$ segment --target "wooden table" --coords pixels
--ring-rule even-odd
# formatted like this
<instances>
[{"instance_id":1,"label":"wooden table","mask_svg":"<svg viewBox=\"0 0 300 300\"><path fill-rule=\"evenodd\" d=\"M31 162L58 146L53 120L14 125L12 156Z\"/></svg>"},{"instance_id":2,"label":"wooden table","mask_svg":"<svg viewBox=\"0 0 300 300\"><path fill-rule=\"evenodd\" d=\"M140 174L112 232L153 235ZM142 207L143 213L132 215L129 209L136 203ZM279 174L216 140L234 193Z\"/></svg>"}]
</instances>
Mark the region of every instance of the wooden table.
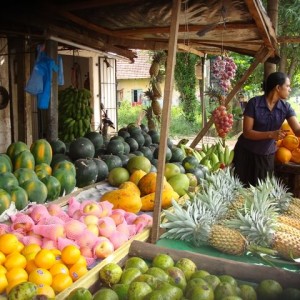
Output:
<instances>
[{"instance_id":1,"label":"wooden table","mask_svg":"<svg viewBox=\"0 0 300 300\"><path fill-rule=\"evenodd\" d=\"M300 164L289 162L290 163L280 164L275 164L275 175L283 180L283 181L288 187L295 197L299 198L300 196Z\"/></svg>"}]
</instances>

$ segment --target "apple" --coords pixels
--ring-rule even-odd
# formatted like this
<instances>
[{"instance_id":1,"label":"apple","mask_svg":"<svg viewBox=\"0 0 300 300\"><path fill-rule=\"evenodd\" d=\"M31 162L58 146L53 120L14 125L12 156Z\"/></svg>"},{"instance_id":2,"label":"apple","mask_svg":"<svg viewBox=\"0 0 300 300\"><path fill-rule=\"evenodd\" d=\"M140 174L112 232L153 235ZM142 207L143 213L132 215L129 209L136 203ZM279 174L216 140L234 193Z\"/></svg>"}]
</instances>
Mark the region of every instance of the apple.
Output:
<instances>
[{"instance_id":1,"label":"apple","mask_svg":"<svg viewBox=\"0 0 300 300\"><path fill-rule=\"evenodd\" d=\"M95 224L97 225L98 223L99 218L97 216L93 215L86 215L82 217L83 221L86 225Z\"/></svg>"},{"instance_id":2,"label":"apple","mask_svg":"<svg viewBox=\"0 0 300 300\"><path fill-rule=\"evenodd\" d=\"M98 224L88 224L87 226L87 230L88 230L93 233L97 236L99 236L99 229L97 225Z\"/></svg>"},{"instance_id":3,"label":"apple","mask_svg":"<svg viewBox=\"0 0 300 300\"><path fill-rule=\"evenodd\" d=\"M117 211L113 211L111 215L110 216L114 221L117 226L123 223L125 219L124 214L123 212Z\"/></svg>"},{"instance_id":4,"label":"apple","mask_svg":"<svg viewBox=\"0 0 300 300\"><path fill-rule=\"evenodd\" d=\"M93 252L95 256L99 259L103 259L107 257L114 252L114 247L113 245L108 238L104 237L99 237L96 242L93 248Z\"/></svg>"},{"instance_id":5,"label":"apple","mask_svg":"<svg viewBox=\"0 0 300 300\"><path fill-rule=\"evenodd\" d=\"M99 216L98 217L101 215L102 211L101 207L96 203L95 202L92 202L85 204L82 210L84 214Z\"/></svg>"},{"instance_id":6,"label":"apple","mask_svg":"<svg viewBox=\"0 0 300 300\"><path fill-rule=\"evenodd\" d=\"M93 258L93 252L91 248L87 246L82 246L84 247L80 247L81 256L82 254L84 257Z\"/></svg>"},{"instance_id":7,"label":"apple","mask_svg":"<svg viewBox=\"0 0 300 300\"><path fill-rule=\"evenodd\" d=\"M99 220L98 225L99 231L99 235L101 236L108 237L110 236L112 232L116 231L116 225L113 219L109 217L104 217L100 219Z\"/></svg>"}]
</instances>

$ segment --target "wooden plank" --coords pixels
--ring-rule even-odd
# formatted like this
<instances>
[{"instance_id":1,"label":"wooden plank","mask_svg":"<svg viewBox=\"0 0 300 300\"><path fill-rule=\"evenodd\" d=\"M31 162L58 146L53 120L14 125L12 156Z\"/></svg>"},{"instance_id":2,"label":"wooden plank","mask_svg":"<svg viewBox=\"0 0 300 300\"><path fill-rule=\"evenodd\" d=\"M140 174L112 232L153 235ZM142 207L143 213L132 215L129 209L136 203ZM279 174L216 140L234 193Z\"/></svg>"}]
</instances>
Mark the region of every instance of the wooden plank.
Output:
<instances>
[{"instance_id":1,"label":"wooden plank","mask_svg":"<svg viewBox=\"0 0 300 300\"><path fill-rule=\"evenodd\" d=\"M167 146L167 142L170 114L172 103L172 97L174 77L174 70L176 58L177 42L179 22L179 18L181 5L181 0L173 0L172 12L171 21L171 28L168 49L167 64L165 85L164 92L164 97L160 135L157 175L155 197L155 202L153 216L153 223L151 235L151 242L156 242L159 236L159 232L161 207L161 202L164 180L165 158L166 150Z\"/></svg>"},{"instance_id":2,"label":"wooden plank","mask_svg":"<svg viewBox=\"0 0 300 300\"><path fill-rule=\"evenodd\" d=\"M136 240L143 242L147 241L149 237L150 233L150 229L148 229L135 236L125 243L112 254L100 262L94 267L86 274L79 279L69 287L60 293L56 296L56 300L61 300L66 299L70 292L79 287L89 288L96 283L99 279L99 272L102 267L108 263L113 262L117 263L123 259L124 257L128 255L129 249L132 242Z\"/></svg>"},{"instance_id":3,"label":"wooden plank","mask_svg":"<svg viewBox=\"0 0 300 300\"><path fill-rule=\"evenodd\" d=\"M272 279L277 281L284 287L290 287L299 288L300 280L300 273L289 271L283 269L272 267L251 264L205 255L188 251L176 250L158 246L148 243L137 241L132 241L129 251L129 256L138 256L151 261L157 253L165 253L171 256L176 261L183 257L188 258L195 262L198 268L206 270L211 273L217 275L226 274L231 275L238 279L245 281L257 283L265 279Z\"/></svg>"},{"instance_id":4,"label":"wooden plank","mask_svg":"<svg viewBox=\"0 0 300 300\"><path fill-rule=\"evenodd\" d=\"M272 54L269 49L265 47L261 47L260 51L258 51L253 62L248 69L244 74L242 77L232 89L226 98L225 106L227 106L235 95L241 88L242 86L255 69L259 64L260 63L264 63L268 57ZM207 132L212 125L213 123L213 117L210 118L210 119L205 125L195 138L190 145L191 148L195 148L200 141Z\"/></svg>"}]
</instances>

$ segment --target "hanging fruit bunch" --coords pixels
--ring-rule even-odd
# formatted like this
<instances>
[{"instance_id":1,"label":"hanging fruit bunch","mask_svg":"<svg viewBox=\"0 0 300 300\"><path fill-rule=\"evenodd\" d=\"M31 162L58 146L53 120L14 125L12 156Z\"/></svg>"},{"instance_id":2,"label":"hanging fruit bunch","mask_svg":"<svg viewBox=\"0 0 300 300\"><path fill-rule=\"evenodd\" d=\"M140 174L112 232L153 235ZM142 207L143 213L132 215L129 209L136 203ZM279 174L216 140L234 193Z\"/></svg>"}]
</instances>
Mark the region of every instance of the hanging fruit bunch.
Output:
<instances>
[{"instance_id":1,"label":"hanging fruit bunch","mask_svg":"<svg viewBox=\"0 0 300 300\"><path fill-rule=\"evenodd\" d=\"M78 89L71 86L60 91L58 97L59 124L59 138L65 142L69 142L79 137L83 136L90 131L91 119L93 114L93 110L90 104L91 96L91 92L86 89Z\"/></svg>"},{"instance_id":2,"label":"hanging fruit bunch","mask_svg":"<svg viewBox=\"0 0 300 300\"><path fill-rule=\"evenodd\" d=\"M233 115L230 113L228 113L225 103L226 98L225 95L230 90L231 86L231 80L233 80L236 74L237 67L232 58L222 56L218 56L215 60L212 66L212 72L213 76L217 79L221 92L218 96L219 105L213 112L213 118L216 130L217 130L218 136L224 139L229 132L232 128L233 122Z\"/></svg>"},{"instance_id":3,"label":"hanging fruit bunch","mask_svg":"<svg viewBox=\"0 0 300 300\"><path fill-rule=\"evenodd\" d=\"M233 80L236 74L236 71L237 67L232 58L228 57L220 56L218 56L215 60L212 66L212 73L215 78L219 80L219 85L222 91L226 93L228 92L231 86L231 80Z\"/></svg>"},{"instance_id":4,"label":"hanging fruit bunch","mask_svg":"<svg viewBox=\"0 0 300 300\"><path fill-rule=\"evenodd\" d=\"M224 139L228 133L229 133L232 128L233 122L233 115L227 111L226 106L222 105L219 105L213 112L213 118L215 126L218 136Z\"/></svg>"},{"instance_id":5,"label":"hanging fruit bunch","mask_svg":"<svg viewBox=\"0 0 300 300\"><path fill-rule=\"evenodd\" d=\"M154 118L159 122L161 117L162 111L160 104L158 100L162 97L161 84L164 77L160 69L163 64L165 63L166 59L166 53L163 51L155 52L152 58L152 62L149 71L151 77L150 82L150 88L145 92L145 96L151 101L151 106L146 109L146 116L148 121L148 125L149 129L155 127L155 123Z\"/></svg>"}]
</instances>

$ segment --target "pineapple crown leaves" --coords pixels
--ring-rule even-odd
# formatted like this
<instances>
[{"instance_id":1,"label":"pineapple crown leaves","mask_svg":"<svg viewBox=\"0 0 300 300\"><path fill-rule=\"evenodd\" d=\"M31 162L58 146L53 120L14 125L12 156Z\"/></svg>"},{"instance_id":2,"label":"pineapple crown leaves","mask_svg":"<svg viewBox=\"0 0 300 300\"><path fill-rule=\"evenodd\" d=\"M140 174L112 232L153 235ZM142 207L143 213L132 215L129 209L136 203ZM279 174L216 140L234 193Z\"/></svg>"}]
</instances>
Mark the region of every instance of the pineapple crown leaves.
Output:
<instances>
[{"instance_id":1,"label":"pineapple crown leaves","mask_svg":"<svg viewBox=\"0 0 300 300\"><path fill-rule=\"evenodd\" d=\"M244 214L238 211L237 210L237 215L236 219L229 220L225 222L225 225L229 227L240 231L242 235L246 237L249 242L259 245L263 247L268 247L272 244L276 228L276 224L273 219L268 216L264 215L262 212L255 209L253 204L250 209L246 209L246 212Z\"/></svg>"},{"instance_id":2,"label":"pineapple crown leaves","mask_svg":"<svg viewBox=\"0 0 300 300\"><path fill-rule=\"evenodd\" d=\"M261 181L259 179L258 184L258 189L260 189L264 186L267 186L269 189L269 197L277 206L281 211L284 211L288 209L289 205L292 200L293 196L292 193L288 192L288 187L283 183L281 179L277 178L273 175L268 175L265 180Z\"/></svg>"},{"instance_id":3,"label":"pineapple crown leaves","mask_svg":"<svg viewBox=\"0 0 300 300\"><path fill-rule=\"evenodd\" d=\"M167 230L160 236L163 238L175 239L184 240L189 242L194 239L194 233L197 228L200 224L205 224L206 227L213 223L213 217L204 205L195 205L195 203L188 203L185 208L180 205L174 200L172 200L173 211L167 210L164 211L166 219L167 220L160 225L161 228L165 228Z\"/></svg>"}]
</instances>

